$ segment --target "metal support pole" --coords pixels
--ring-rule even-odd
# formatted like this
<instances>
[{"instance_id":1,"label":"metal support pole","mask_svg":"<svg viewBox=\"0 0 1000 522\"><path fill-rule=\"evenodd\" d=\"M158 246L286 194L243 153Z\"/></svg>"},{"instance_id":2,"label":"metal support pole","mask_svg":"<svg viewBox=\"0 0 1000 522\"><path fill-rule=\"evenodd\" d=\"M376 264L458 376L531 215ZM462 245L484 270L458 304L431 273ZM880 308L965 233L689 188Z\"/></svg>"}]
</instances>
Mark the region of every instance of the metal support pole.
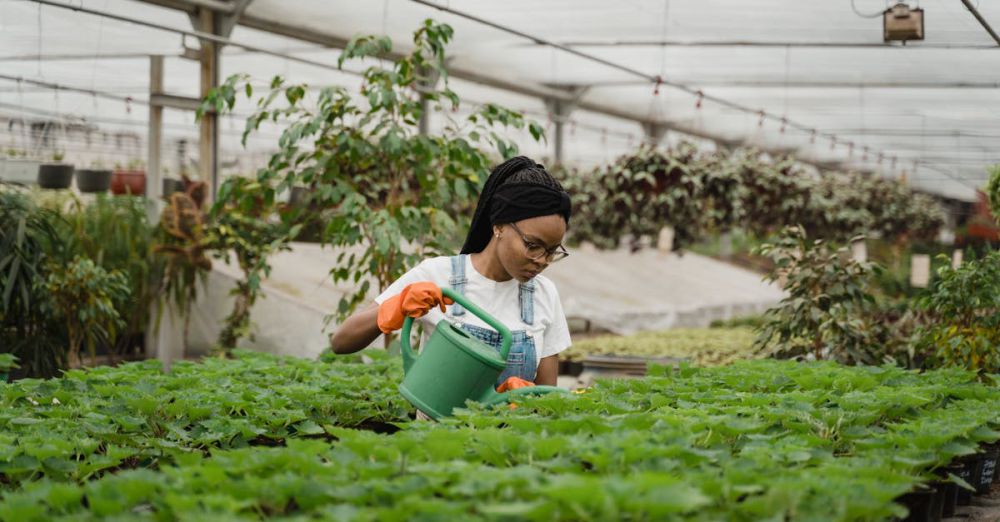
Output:
<instances>
[{"instance_id":1,"label":"metal support pole","mask_svg":"<svg viewBox=\"0 0 1000 522\"><path fill-rule=\"evenodd\" d=\"M555 126L553 140L554 164L558 165L563 163L565 148L565 124L569 119L571 114L577 107L580 100L587 91L589 87L577 86L566 87L572 98L568 100L557 98L549 98L545 100L546 107L552 118Z\"/></svg>"},{"instance_id":2,"label":"metal support pole","mask_svg":"<svg viewBox=\"0 0 1000 522\"><path fill-rule=\"evenodd\" d=\"M215 198L218 187L218 116L213 113L207 113L202 116L200 130L199 155L199 169L201 179L209 183L211 190L211 200ZM200 39L201 51L200 71L201 75L200 90L201 97L207 96L211 90L218 86L218 75L219 45L206 39ZM198 31L215 34L215 15L210 9L200 8L198 16Z\"/></svg>"},{"instance_id":3,"label":"metal support pole","mask_svg":"<svg viewBox=\"0 0 1000 522\"><path fill-rule=\"evenodd\" d=\"M163 107L155 104L149 104L149 113L147 148L147 165L146 188L145 194L150 202L150 222L157 220L162 187L161 174L161 159L163 116ZM163 56L150 56L150 97L163 92L163 67L164 61Z\"/></svg>"},{"instance_id":4,"label":"metal support pole","mask_svg":"<svg viewBox=\"0 0 1000 522\"><path fill-rule=\"evenodd\" d=\"M419 135L429 135L431 105L431 100L425 95L421 95L421 116L418 123ZM434 90L440 80L440 73L435 69L424 71L423 80L419 82L419 86L423 92L429 92Z\"/></svg>"},{"instance_id":5,"label":"metal support pole","mask_svg":"<svg viewBox=\"0 0 1000 522\"><path fill-rule=\"evenodd\" d=\"M552 116L555 128L553 137L554 157L554 164L559 165L563 163L564 157L564 122L571 111L565 102L558 100L550 100L547 104L548 109Z\"/></svg>"}]
</instances>

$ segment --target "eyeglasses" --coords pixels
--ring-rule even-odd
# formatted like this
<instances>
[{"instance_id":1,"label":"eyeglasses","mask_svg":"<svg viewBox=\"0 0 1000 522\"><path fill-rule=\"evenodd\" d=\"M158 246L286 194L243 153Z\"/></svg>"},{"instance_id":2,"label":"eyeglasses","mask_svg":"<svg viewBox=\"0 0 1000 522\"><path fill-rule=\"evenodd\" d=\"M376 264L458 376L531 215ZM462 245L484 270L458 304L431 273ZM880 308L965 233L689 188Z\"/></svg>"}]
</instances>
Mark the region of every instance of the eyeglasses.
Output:
<instances>
[{"instance_id":1,"label":"eyeglasses","mask_svg":"<svg viewBox=\"0 0 1000 522\"><path fill-rule=\"evenodd\" d=\"M561 244L551 248L547 248L543 245L541 245L528 239L515 223L510 223L510 226L515 230L522 240L524 244L526 252L526 256L531 259L537 261L545 258L550 264L566 258L569 254Z\"/></svg>"}]
</instances>

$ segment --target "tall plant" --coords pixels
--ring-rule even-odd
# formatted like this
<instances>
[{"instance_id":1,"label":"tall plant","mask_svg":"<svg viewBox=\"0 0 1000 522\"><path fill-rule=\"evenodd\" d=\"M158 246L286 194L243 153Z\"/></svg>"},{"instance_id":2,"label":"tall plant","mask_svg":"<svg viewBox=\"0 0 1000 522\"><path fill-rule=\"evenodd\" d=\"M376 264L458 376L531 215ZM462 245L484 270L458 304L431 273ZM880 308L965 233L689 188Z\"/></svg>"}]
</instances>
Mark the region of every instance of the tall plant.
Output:
<instances>
[{"instance_id":1,"label":"tall plant","mask_svg":"<svg viewBox=\"0 0 1000 522\"><path fill-rule=\"evenodd\" d=\"M256 175L256 181L280 192L299 184L310 189L313 209L330 214L319 239L342 250L330 272L335 282L354 282L359 286L341 299L336 316L344 318L366 299L373 284L381 291L426 255L453 253L470 216L457 213L474 199L496 158L479 147L489 146L503 159L516 155L517 145L500 135L503 128L527 129L536 140L544 133L538 124L525 122L521 115L489 102L462 119L452 115L460 106L459 96L449 88L444 51L454 32L450 26L426 20L414 34L412 51L385 68L375 64L364 70L360 104L357 95L341 87L325 87L316 93L303 84L289 85L277 76L247 122L243 141L265 121L286 123L278 144L281 148ZM234 109L238 92L252 99L254 90L247 76L233 76L203 101L202 111L213 107L218 113ZM353 39L342 52L339 62L386 58L392 51L392 42L386 37L365 36ZM440 134L423 134L418 131L426 100L446 120Z\"/></svg>"},{"instance_id":2,"label":"tall plant","mask_svg":"<svg viewBox=\"0 0 1000 522\"><path fill-rule=\"evenodd\" d=\"M163 304L177 312L183 323L183 345L187 349L191 308L198 296L199 288L203 286L212 265L208 256L210 246L206 238L204 213L202 209L205 193L205 183L199 182L188 186L185 192L171 194L167 205L163 210L154 238L153 251L164 259L154 277L158 294Z\"/></svg>"},{"instance_id":3,"label":"tall plant","mask_svg":"<svg viewBox=\"0 0 1000 522\"><path fill-rule=\"evenodd\" d=\"M981 259L967 261L957 268L944 266L938 270L936 282L930 292L921 299L921 305L934 319L920 331L920 345L935 355L934 359L938 364L962 367L984 374L994 374L1000 371L1000 352L997 348L1000 343L1000 252L992 251Z\"/></svg>"},{"instance_id":4,"label":"tall plant","mask_svg":"<svg viewBox=\"0 0 1000 522\"><path fill-rule=\"evenodd\" d=\"M51 267L47 279L38 283L50 299L48 304L54 316L63 321L69 338L68 353L70 367L81 366L80 349L85 345L90 350L92 364L96 364L96 343L110 341L125 324L114 305L118 301L126 299L130 290L125 276L117 271L107 271L88 258L78 257L65 266Z\"/></svg>"},{"instance_id":5,"label":"tall plant","mask_svg":"<svg viewBox=\"0 0 1000 522\"><path fill-rule=\"evenodd\" d=\"M870 319L875 301L868 289L868 278L881 267L852 259L848 247L835 247L824 241L809 239L803 227L787 227L774 243L767 243L758 249L759 254L769 257L774 264L774 270L766 277L769 281L782 283L787 294L778 305L768 311L755 345L764 352L781 357L796 357L811 356L817 359L832 359L844 363L881 363L886 354L880 352L882 347L872 342L880 333Z\"/></svg>"},{"instance_id":6,"label":"tall plant","mask_svg":"<svg viewBox=\"0 0 1000 522\"><path fill-rule=\"evenodd\" d=\"M154 229L148 222L144 199L137 197L99 195L95 200L85 205L78 200L63 213L65 226L61 227L61 239L66 249L64 260L68 262L78 255L86 256L107 271L118 271L127 277L130 291L114 302L115 308L125 324L111 343L111 355L120 354L135 344L137 335L145 329L148 323L150 306L157 292L152 278L159 268L157 264L162 258L152 255L152 244Z\"/></svg>"},{"instance_id":7,"label":"tall plant","mask_svg":"<svg viewBox=\"0 0 1000 522\"><path fill-rule=\"evenodd\" d=\"M0 352L15 354L20 360L23 374L38 377L48 377L56 375L65 358L65 336L48 315L45 307L48 297L36 283L47 277L47 266L52 258L51 252L60 245L57 224L61 218L55 211L38 207L24 193L2 190L0 194Z\"/></svg>"},{"instance_id":8,"label":"tall plant","mask_svg":"<svg viewBox=\"0 0 1000 522\"><path fill-rule=\"evenodd\" d=\"M261 280L268 276L271 268L267 260L270 255L283 250L288 250L290 240L298 234L299 225L290 226L278 218L274 189L245 178L234 177L226 180L220 188L218 197L210 213L206 242L217 256L225 259L233 254L243 275L231 292L235 296L234 307L225 320L218 341L218 348L226 355L236 348L238 340L250 334L250 312L260 293Z\"/></svg>"},{"instance_id":9,"label":"tall plant","mask_svg":"<svg viewBox=\"0 0 1000 522\"><path fill-rule=\"evenodd\" d=\"M991 166L987 169L989 174L988 182L986 190L987 196L989 200L991 211L998 222L1000 222L1000 164L996 164Z\"/></svg>"}]
</instances>

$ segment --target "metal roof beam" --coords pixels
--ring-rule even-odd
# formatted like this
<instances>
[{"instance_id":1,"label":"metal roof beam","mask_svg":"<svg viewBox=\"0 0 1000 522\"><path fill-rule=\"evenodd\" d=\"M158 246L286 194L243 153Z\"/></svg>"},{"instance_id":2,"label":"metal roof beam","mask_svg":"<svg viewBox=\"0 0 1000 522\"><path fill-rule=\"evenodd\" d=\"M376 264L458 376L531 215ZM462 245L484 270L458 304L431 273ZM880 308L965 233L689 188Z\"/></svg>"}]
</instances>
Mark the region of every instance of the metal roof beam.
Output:
<instances>
[{"instance_id":1,"label":"metal roof beam","mask_svg":"<svg viewBox=\"0 0 1000 522\"><path fill-rule=\"evenodd\" d=\"M806 41L792 42L744 41L682 41L660 40L620 40L598 41L559 41L560 45L571 47L743 47L788 48L847 48L870 49L903 49L910 51L917 49L995 49L995 45L979 45L936 43L918 43L910 42L906 45L875 42L810 42ZM527 42L516 45L526 47L542 46L541 44Z\"/></svg>"}]
</instances>

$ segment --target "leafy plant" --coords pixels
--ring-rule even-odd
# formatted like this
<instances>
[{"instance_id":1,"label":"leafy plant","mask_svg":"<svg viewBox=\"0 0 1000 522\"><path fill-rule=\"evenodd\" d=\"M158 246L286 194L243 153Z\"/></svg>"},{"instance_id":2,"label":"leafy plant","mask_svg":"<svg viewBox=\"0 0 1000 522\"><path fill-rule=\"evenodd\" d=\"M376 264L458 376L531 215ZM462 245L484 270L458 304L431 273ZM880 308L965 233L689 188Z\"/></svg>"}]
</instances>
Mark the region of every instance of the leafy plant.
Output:
<instances>
[{"instance_id":1,"label":"leafy plant","mask_svg":"<svg viewBox=\"0 0 1000 522\"><path fill-rule=\"evenodd\" d=\"M126 299L130 290L125 276L117 271L108 272L87 258L78 257L64 267L49 267L47 279L39 284L49 297L48 305L55 316L64 322L69 340L68 353L70 367L81 366L80 350L84 343L88 347L94 364L96 343L113 339L124 323L113 303Z\"/></svg>"},{"instance_id":2,"label":"leafy plant","mask_svg":"<svg viewBox=\"0 0 1000 522\"><path fill-rule=\"evenodd\" d=\"M573 197L574 211L578 216L571 232L573 242L588 241L602 248L617 248L621 241L628 240L632 249L639 249L642 238L654 238L652 242L657 242L660 230L668 224L674 228L674 246L679 249L697 238L706 224L703 205L704 166L693 145L683 144L674 150L666 151L644 146L631 155L623 156L610 165L587 176L563 175L567 189Z\"/></svg>"},{"instance_id":3,"label":"leafy plant","mask_svg":"<svg viewBox=\"0 0 1000 522\"><path fill-rule=\"evenodd\" d=\"M244 276L232 291L236 298L233 310L225 320L218 342L219 347L227 354L235 348L239 339L249 334L251 309L259 295L261 280L269 275L270 267L266 260L273 253L289 249L289 241L298 234L299 225L289 227L277 217L273 189L245 178L234 177L226 180L220 188L217 200L211 210L206 242L220 258L228 258L232 252Z\"/></svg>"},{"instance_id":4,"label":"leafy plant","mask_svg":"<svg viewBox=\"0 0 1000 522\"><path fill-rule=\"evenodd\" d=\"M459 98L448 86L444 49L452 37L452 27L426 20L414 34L412 51L385 69L375 64L364 71L360 94L365 104L358 104L356 94L339 87L327 87L314 94L306 85L287 85L282 77L274 78L267 93L257 103L256 112L247 120L244 140L265 121L287 123L278 144L280 149L256 175L256 182L282 192L296 185L309 188L312 206L307 216L299 212L282 213L286 221L301 224L320 219L324 224L321 241L342 250L331 272L334 281L359 283L358 289L340 299L337 315L345 318L365 299L373 285L381 291L424 256L454 252L469 216L467 210L495 159L478 147L491 146L502 159L516 155L516 146L498 133L501 128L525 129L540 140L543 130L538 124L525 122L518 113L487 103L460 121L450 114L459 107ZM253 98L253 89L247 77L233 76L205 99L200 110L214 108L218 113L233 109L238 92ZM379 59L389 54L393 45L387 37L364 36L353 39L342 52L339 61ZM420 134L419 126L425 100L446 119L442 134Z\"/></svg>"},{"instance_id":5,"label":"leafy plant","mask_svg":"<svg viewBox=\"0 0 1000 522\"><path fill-rule=\"evenodd\" d=\"M153 246L154 253L162 256L165 260L159 272L155 274L157 293L162 296L164 305L175 308L183 321L183 343L187 348L191 307L197 298L200 285L203 285L212 266L208 254L210 246L205 233L205 217L201 207L204 201L206 187L203 181L188 185L186 192L170 194L166 208L162 211Z\"/></svg>"},{"instance_id":6,"label":"leafy plant","mask_svg":"<svg viewBox=\"0 0 1000 522\"><path fill-rule=\"evenodd\" d=\"M15 355L8 353L0 353L0 374L6 375L12 370L19 368L18 359Z\"/></svg>"},{"instance_id":7,"label":"leafy plant","mask_svg":"<svg viewBox=\"0 0 1000 522\"><path fill-rule=\"evenodd\" d=\"M139 197L99 195L96 199L86 204L75 198L62 212L63 219L59 228L64 251L61 256L67 263L77 256L85 256L107 271L118 271L127 277L130 291L114 302L115 308L125 325L110 342L110 356L120 355L135 347L137 338L148 327L151 306L156 298L155 275L162 270L160 258L153 255L152 246L154 227L148 222L145 199Z\"/></svg>"},{"instance_id":8,"label":"leafy plant","mask_svg":"<svg viewBox=\"0 0 1000 522\"><path fill-rule=\"evenodd\" d=\"M989 166L988 170L989 176L986 192L989 199L990 207L995 219L1000 223L1000 164Z\"/></svg>"},{"instance_id":9,"label":"leafy plant","mask_svg":"<svg viewBox=\"0 0 1000 522\"><path fill-rule=\"evenodd\" d=\"M56 212L39 207L21 192L0 191L0 348L4 352L20 357L25 375L45 377L56 374L65 355L65 343L57 327L46 313L47 296L37 287L37 282L47 277L47 264L60 244L57 228L60 217Z\"/></svg>"},{"instance_id":10,"label":"leafy plant","mask_svg":"<svg viewBox=\"0 0 1000 522\"><path fill-rule=\"evenodd\" d=\"M645 246L644 237L656 238L661 228L668 225L674 227L676 247L681 248L702 240L709 233L741 228L763 239L789 226L802 226L811 237L844 241L857 235L880 236L897 243L900 249L910 241L932 239L945 221L944 209L932 197L915 193L900 182L879 177L829 171L817 173L805 170L793 157L766 158L755 149L719 150L709 154L701 152L692 144L686 143L666 151L643 147L589 173L562 173L564 183L573 195L575 211L580 217L571 231L574 241L588 241L602 248L616 248L626 239L634 250Z\"/></svg>"},{"instance_id":11,"label":"leafy plant","mask_svg":"<svg viewBox=\"0 0 1000 522\"><path fill-rule=\"evenodd\" d=\"M755 343L759 349L771 354L796 357L808 355L817 359L832 359L846 363L871 364L881 362L885 354L881 352L882 347L872 343L876 326L869 319L875 301L868 288L868 278L881 268L871 263L853 260L847 247L836 248L821 240L809 240L803 227L790 227L773 243L766 244L759 248L759 253L770 258L774 264L774 270L766 276L767 280L780 283L788 294L778 305L767 312L767 320Z\"/></svg>"},{"instance_id":12,"label":"leafy plant","mask_svg":"<svg viewBox=\"0 0 1000 522\"><path fill-rule=\"evenodd\" d=\"M960 367L986 374L1000 372L1000 352L996 349L1000 342L1000 252L993 251L980 259L967 261L955 269L946 265L938 269L936 281L931 291L921 299L921 304L934 320L920 331L920 344L937 355L934 359L945 365Z\"/></svg>"},{"instance_id":13,"label":"leafy plant","mask_svg":"<svg viewBox=\"0 0 1000 522\"><path fill-rule=\"evenodd\" d=\"M0 503L0 519L104 518L145 516L166 519L282 517L393 520L420 518L551 520L614 519L731 520L880 520L907 515L896 499L931 478L933 470L996 439L1000 390L977 383L973 373L954 369L919 373L892 367L844 367L835 364L761 360L714 368L652 368L648 379L606 380L577 394L524 398L515 410L474 405L441 423L414 422L388 435L351 423L367 414L389 419L408 408L394 389L400 374L399 361L375 357L371 364L311 362L236 351L236 360L209 359L200 364L183 362L166 375L152 362L72 372L57 381L21 381L0 388L0 440L6 443L0 464L7 488Z\"/></svg>"}]
</instances>

